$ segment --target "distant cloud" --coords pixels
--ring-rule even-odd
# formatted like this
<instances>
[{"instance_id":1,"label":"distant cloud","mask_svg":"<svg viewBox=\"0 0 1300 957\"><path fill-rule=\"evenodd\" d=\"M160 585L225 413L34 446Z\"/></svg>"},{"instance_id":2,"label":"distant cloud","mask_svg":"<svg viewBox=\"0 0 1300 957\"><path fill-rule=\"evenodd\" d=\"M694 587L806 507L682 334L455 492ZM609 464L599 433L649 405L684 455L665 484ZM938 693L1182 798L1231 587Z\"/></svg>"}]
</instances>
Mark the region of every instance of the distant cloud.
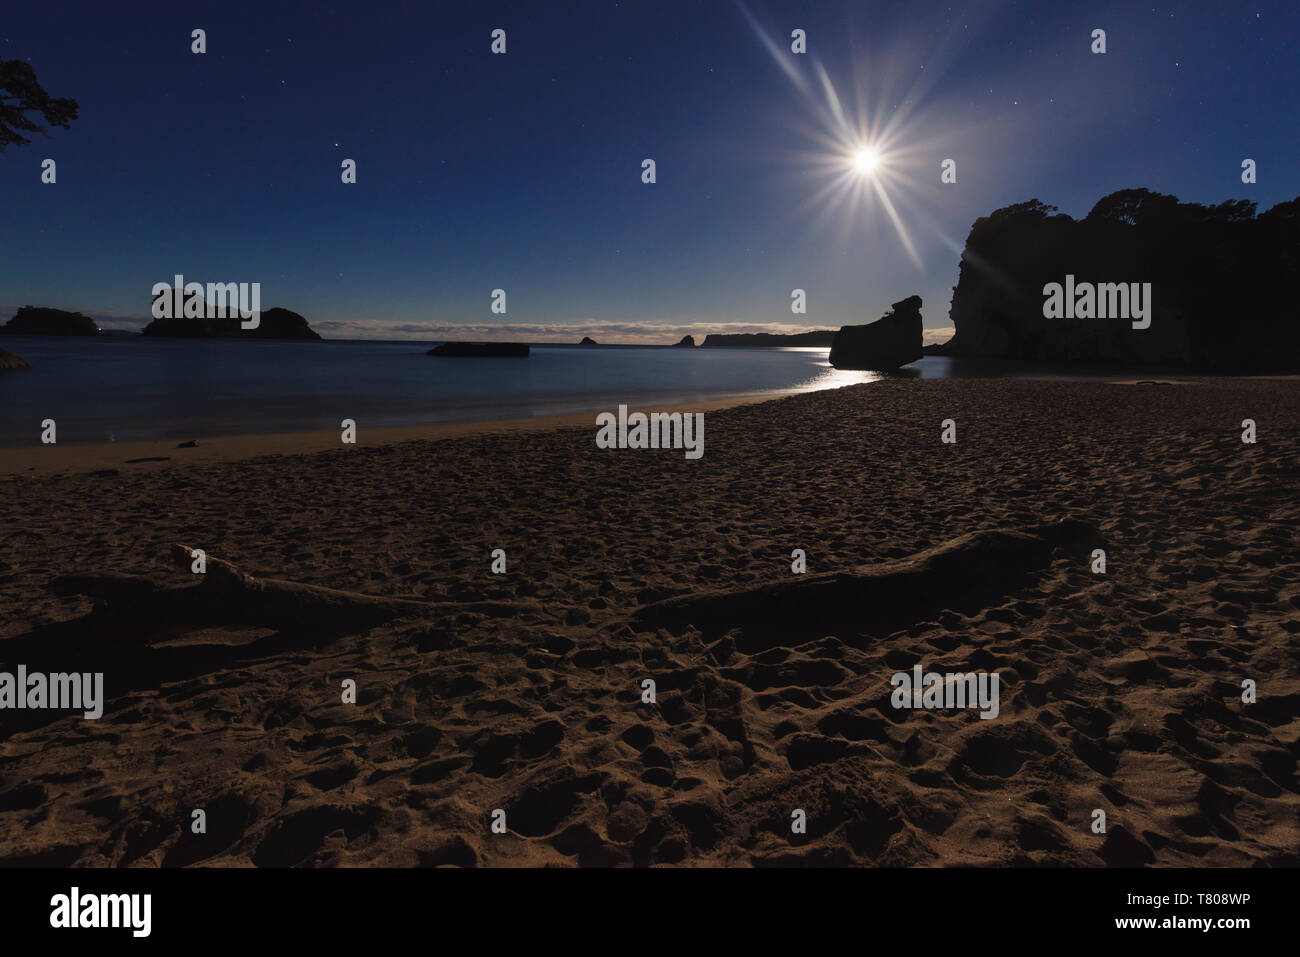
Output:
<instances>
[{"instance_id":1,"label":"distant cloud","mask_svg":"<svg viewBox=\"0 0 1300 957\"><path fill-rule=\"evenodd\" d=\"M734 322L722 323L667 321L620 322L581 321L575 322L498 325L469 323L400 322L362 319L358 320L324 320L310 324L326 338L357 338L410 339L440 341L444 339L485 341L578 342L584 335L604 344L673 344L686 335L692 335L698 343L709 334L763 333L792 334L838 329L838 327L800 325L791 323ZM924 330L924 342L928 344L947 341L955 331L952 326Z\"/></svg>"},{"instance_id":2,"label":"distant cloud","mask_svg":"<svg viewBox=\"0 0 1300 957\"><path fill-rule=\"evenodd\" d=\"M127 315L96 313L86 313L94 319L101 329L114 329L140 331L152 320L152 315Z\"/></svg>"},{"instance_id":3,"label":"distant cloud","mask_svg":"<svg viewBox=\"0 0 1300 957\"><path fill-rule=\"evenodd\" d=\"M558 323L514 323L509 325L468 323L398 322L379 320L322 320L311 325L327 338L368 338L440 340L447 339L490 341L575 342L586 336L607 344L671 344L690 334L700 341L709 333L744 333L748 332L793 333L816 331L827 327L772 323L715 323L662 321L620 322L581 321Z\"/></svg>"},{"instance_id":4,"label":"distant cloud","mask_svg":"<svg viewBox=\"0 0 1300 957\"><path fill-rule=\"evenodd\" d=\"M737 322L712 323L675 321L605 322L594 320L580 320L568 322L498 325L473 323L409 322L375 319L329 320L312 321L308 316L309 325L327 339L405 339L437 342L446 340L519 341L538 343L576 343L586 335L603 344L672 344L691 334L699 344L709 333L724 334L751 333L793 334L839 329L835 326L812 326L789 323ZM88 313L102 329L139 331L153 319L147 314ZM954 326L924 329L924 344L944 342L955 333ZM0 305L0 324L17 312L18 306Z\"/></svg>"}]
</instances>

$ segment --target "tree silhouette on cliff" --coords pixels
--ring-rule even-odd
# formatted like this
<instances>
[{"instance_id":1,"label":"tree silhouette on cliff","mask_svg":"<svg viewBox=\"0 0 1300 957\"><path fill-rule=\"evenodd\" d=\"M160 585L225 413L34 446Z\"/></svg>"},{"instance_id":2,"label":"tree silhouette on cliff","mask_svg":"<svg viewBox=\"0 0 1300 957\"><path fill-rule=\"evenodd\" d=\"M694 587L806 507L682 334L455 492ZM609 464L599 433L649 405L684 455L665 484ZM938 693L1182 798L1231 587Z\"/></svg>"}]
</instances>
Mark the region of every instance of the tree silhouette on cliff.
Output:
<instances>
[{"instance_id":1,"label":"tree silhouette on cliff","mask_svg":"<svg viewBox=\"0 0 1300 957\"><path fill-rule=\"evenodd\" d=\"M1036 199L1004 207L976 220L965 244L950 314L957 333L945 349L949 355L1187 367L1215 372L1300 372L1300 328L1295 278L1300 272L1300 196L1256 216L1256 203L1242 198L1211 205L1181 202L1174 196L1135 187L1103 196L1079 221ZM1151 327L1137 332L1124 321L1047 319L1043 312L1045 283L1063 283L1067 275L1086 283L1150 283L1155 304Z\"/></svg>"},{"instance_id":2,"label":"tree silhouette on cliff","mask_svg":"<svg viewBox=\"0 0 1300 957\"><path fill-rule=\"evenodd\" d=\"M78 105L75 99L51 97L41 86L30 63L22 60L0 60L0 154L10 146L27 144L31 141L24 133L46 133L44 127L29 114L38 114L48 126L67 129L72 121L78 118Z\"/></svg>"}]
</instances>

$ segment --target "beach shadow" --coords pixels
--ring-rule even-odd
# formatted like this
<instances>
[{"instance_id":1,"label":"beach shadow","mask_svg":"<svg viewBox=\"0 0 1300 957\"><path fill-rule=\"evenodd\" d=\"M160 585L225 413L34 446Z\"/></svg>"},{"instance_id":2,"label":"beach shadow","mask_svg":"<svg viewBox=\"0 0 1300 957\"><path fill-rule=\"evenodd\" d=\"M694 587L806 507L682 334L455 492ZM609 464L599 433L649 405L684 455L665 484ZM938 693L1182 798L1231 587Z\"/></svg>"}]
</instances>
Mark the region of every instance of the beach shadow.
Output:
<instances>
[{"instance_id":1,"label":"beach shadow","mask_svg":"<svg viewBox=\"0 0 1300 957\"><path fill-rule=\"evenodd\" d=\"M147 623L97 610L76 619L44 625L0 641L8 672L14 672L20 663L29 674L103 674L102 719L83 719L84 709L7 708L0 729L0 740L71 717L81 720L113 720L109 703L143 691L160 691L164 686L237 668L269 657L329 643L339 637L336 633L324 634L251 625L214 626Z\"/></svg>"}]
</instances>

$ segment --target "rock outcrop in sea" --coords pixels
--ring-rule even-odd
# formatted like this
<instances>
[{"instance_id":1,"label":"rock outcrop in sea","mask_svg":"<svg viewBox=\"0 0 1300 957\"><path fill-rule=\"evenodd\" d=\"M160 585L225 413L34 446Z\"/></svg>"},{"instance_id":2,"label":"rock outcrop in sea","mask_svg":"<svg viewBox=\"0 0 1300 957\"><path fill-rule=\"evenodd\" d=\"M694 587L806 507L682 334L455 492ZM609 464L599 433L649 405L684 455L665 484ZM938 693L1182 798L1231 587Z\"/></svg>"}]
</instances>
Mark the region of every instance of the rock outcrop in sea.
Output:
<instances>
[{"instance_id":1,"label":"rock outcrop in sea","mask_svg":"<svg viewBox=\"0 0 1300 957\"><path fill-rule=\"evenodd\" d=\"M295 312L278 306L260 312L258 327L251 329L241 328L241 320L237 315L224 318L175 317L154 319L143 329L142 334L146 336L189 338L231 338L320 340L321 336L309 327L306 318Z\"/></svg>"},{"instance_id":2,"label":"rock outcrop in sea","mask_svg":"<svg viewBox=\"0 0 1300 957\"><path fill-rule=\"evenodd\" d=\"M965 245L950 314L956 333L939 354L1178 368L1230 373L1300 372L1300 322L1296 321L1295 277L1300 274L1300 196L1256 215L1256 203L1235 199L1212 206L1179 202L1175 196L1130 188L1102 197L1084 219L1076 220L1035 199L998 210L974 222ZM1044 316L1049 284L1059 284L1066 300L1062 318ZM1130 320L1135 288L1148 315ZM1105 302L1106 317L1095 319Z\"/></svg>"},{"instance_id":3,"label":"rock outcrop in sea","mask_svg":"<svg viewBox=\"0 0 1300 957\"><path fill-rule=\"evenodd\" d=\"M427 355L443 357L529 357L531 347L525 343L481 343L449 342L438 346L428 351Z\"/></svg>"},{"instance_id":4,"label":"rock outcrop in sea","mask_svg":"<svg viewBox=\"0 0 1300 957\"><path fill-rule=\"evenodd\" d=\"M590 337L584 336L578 345L587 346L594 346L599 344L595 340Z\"/></svg>"},{"instance_id":5,"label":"rock outcrop in sea","mask_svg":"<svg viewBox=\"0 0 1300 957\"><path fill-rule=\"evenodd\" d=\"M0 371L11 371L16 370L29 369L30 365L26 360L3 349L0 349Z\"/></svg>"},{"instance_id":6,"label":"rock outcrop in sea","mask_svg":"<svg viewBox=\"0 0 1300 957\"><path fill-rule=\"evenodd\" d=\"M676 343L674 347L695 347L694 339L692 335L685 335L680 341Z\"/></svg>"},{"instance_id":7,"label":"rock outcrop in sea","mask_svg":"<svg viewBox=\"0 0 1300 957\"><path fill-rule=\"evenodd\" d=\"M100 334L100 330L92 318L81 313L45 307L35 307L24 304L4 326L0 328L0 332L12 334L74 336L96 336Z\"/></svg>"},{"instance_id":8,"label":"rock outcrop in sea","mask_svg":"<svg viewBox=\"0 0 1300 957\"><path fill-rule=\"evenodd\" d=\"M922 358L923 339L920 296L915 295L892 304L891 310L877 321L863 325L844 326L835 334L829 357L830 364L836 368L844 369L890 371Z\"/></svg>"}]
</instances>

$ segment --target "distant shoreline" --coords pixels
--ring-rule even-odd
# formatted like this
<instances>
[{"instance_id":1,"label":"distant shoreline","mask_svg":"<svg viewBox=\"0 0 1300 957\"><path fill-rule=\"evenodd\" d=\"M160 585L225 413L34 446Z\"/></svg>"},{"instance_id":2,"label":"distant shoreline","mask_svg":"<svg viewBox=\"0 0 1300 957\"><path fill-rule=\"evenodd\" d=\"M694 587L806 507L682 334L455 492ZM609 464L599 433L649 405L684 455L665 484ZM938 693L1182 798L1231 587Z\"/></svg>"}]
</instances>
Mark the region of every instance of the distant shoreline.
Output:
<instances>
[{"instance_id":1,"label":"distant shoreline","mask_svg":"<svg viewBox=\"0 0 1300 957\"><path fill-rule=\"evenodd\" d=\"M154 341L165 339L185 341L300 342L410 344L414 346L429 346L453 343L492 343L508 341L481 338L443 339L434 337L406 338L392 338L376 337L355 338L322 336L318 339L307 339L298 337L244 336L147 336L135 329L101 328L98 335L67 336L45 333L3 333L5 339L17 339L76 338L82 340L136 340ZM534 348L571 348L594 349L643 348L679 348L679 342L608 342L538 341L519 340ZM755 348L768 349L789 348L829 350L830 346L797 342L749 343L722 342L718 343L700 343L694 348Z\"/></svg>"}]
</instances>

